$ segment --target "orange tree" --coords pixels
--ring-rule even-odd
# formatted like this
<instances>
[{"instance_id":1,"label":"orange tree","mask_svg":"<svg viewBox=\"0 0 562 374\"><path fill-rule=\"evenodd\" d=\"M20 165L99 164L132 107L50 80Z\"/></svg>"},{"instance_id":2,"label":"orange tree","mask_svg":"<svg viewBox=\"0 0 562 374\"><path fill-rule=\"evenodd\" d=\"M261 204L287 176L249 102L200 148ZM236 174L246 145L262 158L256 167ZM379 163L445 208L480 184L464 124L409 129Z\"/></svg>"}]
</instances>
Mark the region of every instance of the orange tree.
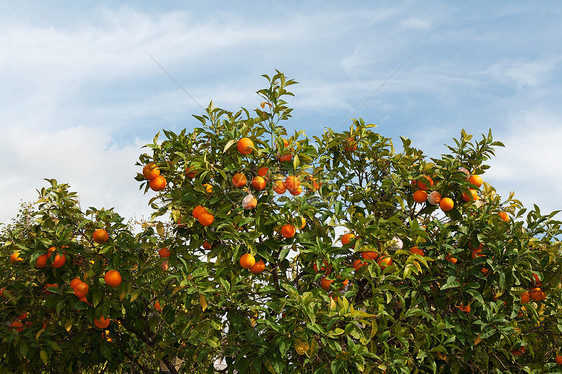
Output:
<instances>
[{"instance_id":1,"label":"orange tree","mask_svg":"<svg viewBox=\"0 0 562 374\"><path fill-rule=\"evenodd\" d=\"M429 159L402 137L401 151L362 120L354 120L349 131L338 132L328 129L319 137L309 138L301 131L289 135L281 123L292 114L286 100L293 82L280 73L266 77L270 86L258 92L260 103L256 109L232 112L209 105L194 131L163 131L163 141L157 136L139 160L142 171L136 178L149 196L154 219L137 235L113 211L91 209L82 215L75 198L55 183L42 193L31 223L20 220L4 231L6 300L2 306L2 321L9 325L18 319L19 313L32 309L37 321L48 320L46 325L9 326L0 332L2 365L13 368L22 363L36 370L57 370L62 363L74 362L74 370L103 367L108 371L136 366L133 370L153 371L156 360L182 359L184 372L284 373L289 372L337 373L342 372L557 372L562 334L559 247L560 223L537 207L527 211L512 195L504 200L482 178L497 145L490 133L477 141L463 131L447 154ZM70 268L38 270L31 265L52 246L80 260ZM89 287L87 302L78 302L69 282L82 273ZM103 275L109 270L119 270L124 280L117 288L109 287ZM91 242L95 228L106 228L110 239L104 245ZM102 315L110 317L109 336L92 326ZM39 292L46 281L58 281L66 287L49 288L51 296ZM17 249L23 262L7 260Z\"/></svg>"}]
</instances>

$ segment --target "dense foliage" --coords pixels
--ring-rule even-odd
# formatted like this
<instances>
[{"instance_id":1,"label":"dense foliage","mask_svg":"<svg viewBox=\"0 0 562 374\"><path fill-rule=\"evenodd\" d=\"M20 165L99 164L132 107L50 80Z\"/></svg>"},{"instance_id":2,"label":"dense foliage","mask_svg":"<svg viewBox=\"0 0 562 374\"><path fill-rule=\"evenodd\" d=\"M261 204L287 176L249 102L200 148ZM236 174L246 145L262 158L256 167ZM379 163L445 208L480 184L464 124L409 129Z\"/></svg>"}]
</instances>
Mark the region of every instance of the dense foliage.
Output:
<instances>
[{"instance_id":1,"label":"dense foliage","mask_svg":"<svg viewBox=\"0 0 562 374\"><path fill-rule=\"evenodd\" d=\"M276 373L554 372L558 370L556 360L562 335L561 295L560 224L552 214L543 215L537 206L528 211L512 196L504 200L480 178L498 145L490 133L477 140L464 132L441 158L428 158L403 137L401 151L362 120L354 120L348 132L328 129L319 137L307 138L303 130L289 135L281 123L292 115L286 100L293 82L279 73L267 78L270 87L259 91L260 103L254 111L230 112L210 105L193 131L163 131L140 157L138 180L148 195L155 214L137 230L112 210L90 208L82 213L77 197L65 185L49 179L50 187L42 189L36 205L24 206L19 216L2 230L0 321L0 370L27 372L154 372L160 362L176 373L175 358L181 359L183 372ZM70 282L77 276L89 286L86 299L80 302ZM92 239L95 229L106 229L110 240L100 244ZM123 282L113 288L105 274L117 269ZM102 316L111 319L107 328L96 327ZM64 254L66 261L62 267L54 267L57 257ZM45 267L35 267L41 255L47 255ZM16 251L22 261L9 258Z\"/></svg>"}]
</instances>

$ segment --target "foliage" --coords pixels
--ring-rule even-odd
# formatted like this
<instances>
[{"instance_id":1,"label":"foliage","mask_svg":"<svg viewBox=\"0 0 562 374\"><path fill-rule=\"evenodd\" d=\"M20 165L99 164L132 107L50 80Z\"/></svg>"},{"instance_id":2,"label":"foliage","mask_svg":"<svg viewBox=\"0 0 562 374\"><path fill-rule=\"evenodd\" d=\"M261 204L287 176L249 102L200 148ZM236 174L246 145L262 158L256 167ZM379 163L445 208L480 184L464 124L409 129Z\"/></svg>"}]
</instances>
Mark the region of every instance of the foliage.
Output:
<instances>
[{"instance_id":1,"label":"foliage","mask_svg":"<svg viewBox=\"0 0 562 374\"><path fill-rule=\"evenodd\" d=\"M292 82L279 72L267 77L269 87L258 92L262 102L255 110L232 112L209 105L204 115L195 117L201 124L190 132L163 131L163 141L158 134L140 159L139 166L155 163L168 184L156 194L141 172L136 178L150 195L154 216L138 233L112 210L80 210L76 195L54 180L43 190L35 207L26 207L19 218L2 230L3 247L1 320L9 324L26 311L28 324L21 332L9 327L0 329L0 369L45 372L100 370L153 372L160 358L167 364L175 357L182 359L184 372L217 372L216 361L226 362L228 373L277 373L552 372L558 370L554 361L562 334L559 224L554 213L543 215L537 206L528 211L511 195L504 201L487 182L478 189L478 200L463 201L463 194L478 188L467 179L468 174L482 175L499 144L489 133L477 141L463 131L445 156L430 159L403 137L401 151L362 120L354 120L349 131L328 130L310 140L302 130L289 135L281 123L292 115L286 100ZM429 202L415 203L412 195L429 176L434 183L428 188L454 200L454 208L446 212ZM53 247L68 258L63 268L34 268L36 259ZM240 265L239 259L248 252L266 264L265 271L256 274ZM87 302L78 301L68 283L77 276L89 283ZM303 189L300 194L296 188L281 194L273 191L277 181L285 181L288 176L296 176ZM108 287L102 277L110 269L120 270L124 282L117 288ZM215 217L211 225L204 226L192 213L199 204ZM92 242L92 233L97 227L106 229L111 239L102 245ZM267 167L265 190L256 190L249 182ZM239 139L250 138L254 146L247 156L236 149ZM94 319L104 315L112 319L107 331L92 327ZM244 173L249 183L239 188L231 182L234 173ZM521 294L534 287L537 300L522 305ZM251 193L258 200L255 209L244 209L242 200ZM290 223L298 229L293 237L282 236L281 227ZM9 255L18 250L24 262L11 265ZM341 235L351 231L357 238L342 246ZM157 254L162 247L170 248L171 256L163 261ZM45 283L58 283L58 287L45 292ZM509 220L502 219L499 212L509 212ZM392 265L380 260L391 257ZM423 254L410 252L416 246Z\"/></svg>"}]
</instances>

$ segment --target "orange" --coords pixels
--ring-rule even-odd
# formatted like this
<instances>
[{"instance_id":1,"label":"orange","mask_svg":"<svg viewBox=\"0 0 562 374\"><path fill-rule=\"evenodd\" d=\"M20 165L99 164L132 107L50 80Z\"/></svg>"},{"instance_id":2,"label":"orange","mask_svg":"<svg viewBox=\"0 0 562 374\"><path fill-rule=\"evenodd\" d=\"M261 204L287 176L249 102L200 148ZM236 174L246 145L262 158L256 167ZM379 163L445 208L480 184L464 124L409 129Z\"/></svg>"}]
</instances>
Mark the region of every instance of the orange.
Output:
<instances>
[{"instance_id":1,"label":"orange","mask_svg":"<svg viewBox=\"0 0 562 374\"><path fill-rule=\"evenodd\" d=\"M213 190L213 186L207 183L202 185L205 187L205 190L207 194L211 194Z\"/></svg>"},{"instance_id":2,"label":"orange","mask_svg":"<svg viewBox=\"0 0 562 374\"><path fill-rule=\"evenodd\" d=\"M422 190L427 190L429 187L434 185L434 183L431 177L427 176L422 176L417 182L418 188Z\"/></svg>"},{"instance_id":3,"label":"orange","mask_svg":"<svg viewBox=\"0 0 562 374\"><path fill-rule=\"evenodd\" d=\"M266 182L264 178L260 176L255 176L257 177L254 177L251 183L252 187L257 190L259 191L264 190L266 186Z\"/></svg>"},{"instance_id":4,"label":"orange","mask_svg":"<svg viewBox=\"0 0 562 374\"><path fill-rule=\"evenodd\" d=\"M186 175L190 178L194 178L196 175L196 171L190 169L192 168L188 167L187 167L185 171Z\"/></svg>"},{"instance_id":5,"label":"orange","mask_svg":"<svg viewBox=\"0 0 562 374\"><path fill-rule=\"evenodd\" d=\"M301 194L303 189L302 185L299 185L296 189L290 190L290 193L295 196L300 194L300 192Z\"/></svg>"},{"instance_id":6,"label":"orange","mask_svg":"<svg viewBox=\"0 0 562 374\"><path fill-rule=\"evenodd\" d=\"M78 298L84 297L88 294L89 290L89 285L84 282L80 281L73 287L74 293Z\"/></svg>"},{"instance_id":7,"label":"orange","mask_svg":"<svg viewBox=\"0 0 562 374\"><path fill-rule=\"evenodd\" d=\"M507 222L511 219L510 218L506 212L502 212L498 213L500 217L503 221Z\"/></svg>"},{"instance_id":8,"label":"orange","mask_svg":"<svg viewBox=\"0 0 562 374\"><path fill-rule=\"evenodd\" d=\"M280 194L282 194L286 192L286 188L283 182L284 181L278 180L276 181L275 181L273 190L277 193Z\"/></svg>"},{"instance_id":9,"label":"orange","mask_svg":"<svg viewBox=\"0 0 562 374\"><path fill-rule=\"evenodd\" d=\"M104 277L104 280L107 285L113 287L117 287L121 284L122 280L122 278L120 274L117 270L111 270L107 271Z\"/></svg>"},{"instance_id":10,"label":"orange","mask_svg":"<svg viewBox=\"0 0 562 374\"><path fill-rule=\"evenodd\" d=\"M246 269L250 269L254 266L256 262L254 256L249 253L247 253L242 255L239 261L241 266Z\"/></svg>"},{"instance_id":11,"label":"orange","mask_svg":"<svg viewBox=\"0 0 562 374\"><path fill-rule=\"evenodd\" d=\"M201 214L208 211L206 211L206 210L203 206L199 205L195 207L192 212L192 216L197 219L198 219Z\"/></svg>"},{"instance_id":12,"label":"orange","mask_svg":"<svg viewBox=\"0 0 562 374\"><path fill-rule=\"evenodd\" d=\"M203 246L204 249L209 250L213 247L212 246L206 239L205 241L202 246Z\"/></svg>"},{"instance_id":13,"label":"orange","mask_svg":"<svg viewBox=\"0 0 562 374\"><path fill-rule=\"evenodd\" d=\"M109 237L107 231L103 229L98 229L94 231L93 236L93 240L97 243L104 243L108 241Z\"/></svg>"},{"instance_id":14,"label":"orange","mask_svg":"<svg viewBox=\"0 0 562 374\"><path fill-rule=\"evenodd\" d=\"M539 302L537 301L542 301L544 296L545 296L544 292L538 287L534 287L536 288L531 288L529 291L530 298L534 301Z\"/></svg>"},{"instance_id":15,"label":"orange","mask_svg":"<svg viewBox=\"0 0 562 374\"><path fill-rule=\"evenodd\" d=\"M253 195L249 194L250 195L245 196L243 200L242 201L242 205L243 209L247 210L256 208L257 204L257 200Z\"/></svg>"},{"instance_id":16,"label":"orange","mask_svg":"<svg viewBox=\"0 0 562 374\"><path fill-rule=\"evenodd\" d=\"M458 304L458 308L462 311L466 313L470 313L471 310L470 305L466 305L465 307L462 303L459 306Z\"/></svg>"},{"instance_id":17,"label":"orange","mask_svg":"<svg viewBox=\"0 0 562 374\"><path fill-rule=\"evenodd\" d=\"M355 259L353 262L353 267L355 271L359 270L362 267L367 265L369 264L365 262L360 259Z\"/></svg>"},{"instance_id":18,"label":"orange","mask_svg":"<svg viewBox=\"0 0 562 374\"><path fill-rule=\"evenodd\" d=\"M291 161L293 156L292 155L291 153L287 153L282 155L280 155L278 151L277 155L279 161L283 162L287 161ZM290 143L289 142L287 139L283 139L284 147L285 152L289 151L290 152L292 150L287 150L288 147Z\"/></svg>"},{"instance_id":19,"label":"orange","mask_svg":"<svg viewBox=\"0 0 562 374\"><path fill-rule=\"evenodd\" d=\"M10 262L14 264L17 264L19 262L23 262L23 260L20 256L20 253L18 252L14 252L10 257Z\"/></svg>"},{"instance_id":20,"label":"orange","mask_svg":"<svg viewBox=\"0 0 562 374\"><path fill-rule=\"evenodd\" d=\"M50 294L52 293L48 291L48 288L58 288L58 284L54 284L46 283L44 287L45 293Z\"/></svg>"},{"instance_id":21,"label":"orange","mask_svg":"<svg viewBox=\"0 0 562 374\"><path fill-rule=\"evenodd\" d=\"M54 259L52 263L52 266L55 268L61 268L65 263L66 259L64 254L61 255L57 254Z\"/></svg>"},{"instance_id":22,"label":"orange","mask_svg":"<svg viewBox=\"0 0 562 374\"><path fill-rule=\"evenodd\" d=\"M300 181L297 176L291 175L293 176L288 176L285 180L284 184L286 188L290 192L297 190L301 185L300 186Z\"/></svg>"},{"instance_id":23,"label":"orange","mask_svg":"<svg viewBox=\"0 0 562 374\"><path fill-rule=\"evenodd\" d=\"M143 167L143 171L142 172L144 177L149 180L153 180L154 179L160 175L160 170L158 166L154 163L149 163Z\"/></svg>"},{"instance_id":24,"label":"orange","mask_svg":"<svg viewBox=\"0 0 562 374\"><path fill-rule=\"evenodd\" d=\"M102 316L98 319L94 319L94 322L95 326L101 329L104 329L108 327L110 323L110 319L103 316Z\"/></svg>"},{"instance_id":25,"label":"orange","mask_svg":"<svg viewBox=\"0 0 562 374\"><path fill-rule=\"evenodd\" d=\"M253 274L258 274L264 271L265 269L265 264L263 260L261 258L258 262L254 262L256 263L250 268L250 272L255 273Z\"/></svg>"},{"instance_id":26,"label":"orange","mask_svg":"<svg viewBox=\"0 0 562 374\"><path fill-rule=\"evenodd\" d=\"M478 188L483 184L482 178L480 176L476 175L471 175L468 179L469 182L473 184Z\"/></svg>"},{"instance_id":27,"label":"orange","mask_svg":"<svg viewBox=\"0 0 562 374\"><path fill-rule=\"evenodd\" d=\"M295 227L293 225L289 224L286 224L281 227L281 234L286 238L291 238L295 235L296 231Z\"/></svg>"},{"instance_id":28,"label":"orange","mask_svg":"<svg viewBox=\"0 0 562 374\"><path fill-rule=\"evenodd\" d=\"M481 253L482 251L482 246L481 244L478 248L474 249L473 250L471 255L472 259L475 259L477 257L485 257L485 255Z\"/></svg>"},{"instance_id":29,"label":"orange","mask_svg":"<svg viewBox=\"0 0 562 374\"><path fill-rule=\"evenodd\" d=\"M214 221L214 215L211 214L207 212L202 212L204 213L201 213L198 219L199 223L204 226L210 226Z\"/></svg>"},{"instance_id":30,"label":"orange","mask_svg":"<svg viewBox=\"0 0 562 374\"><path fill-rule=\"evenodd\" d=\"M170 257L171 253L170 249L165 247L159 250L159 256L162 258L166 258Z\"/></svg>"},{"instance_id":31,"label":"orange","mask_svg":"<svg viewBox=\"0 0 562 374\"><path fill-rule=\"evenodd\" d=\"M410 251L413 254L417 254L421 256L424 256L424 252L423 250L416 246L415 246L411 248Z\"/></svg>"},{"instance_id":32,"label":"orange","mask_svg":"<svg viewBox=\"0 0 562 374\"><path fill-rule=\"evenodd\" d=\"M446 212L452 210L454 206L454 201L450 198L447 197L442 199L441 200L439 204L439 205L442 210Z\"/></svg>"},{"instance_id":33,"label":"orange","mask_svg":"<svg viewBox=\"0 0 562 374\"><path fill-rule=\"evenodd\" d=\"M324 276L321 280L321 288L327 291L328 289L329 291L330 286L333 282L333 280L329 280L325 277Z\"/></svg>"},{"instance_id":34,"label":"orange","mask_svg":"<svg viewBox=\"0 0 562 374\"><path fill-rule=\"evenodd\" d=\"M151 180L150 180L149 184L150 188L154 191L159 191L163 190L166 186L166 180L164 176L161 175L157 177Z\"/></svg>"},{"instance_id":35,"label":"orange","mask_svg":"<svg viewBox=\"0 0 562 374\"><path fill-rule=\"evenodd\" d=\"M378 255L376 252L372 251L364 251L366 252L361 252L361 256L363 259L370 260L376 260L378 256Z\"/></svg>"},{"instance_id":36,"label":"orange","mask_svg":"<svg viewBox=\"0 0 562 374\"><path fill-rule=\"evenodd\" d=\"M520 295L520 298L521 304L527 304L530 300L530 295L529 291L526 291Z\"/></svg>"},{"instance_id":37,"label":"orange","mask_svg":"<svg viewBox=\"0 0 562 374\"><path fill-rule=\"evenodd\" d=\"M246 176L242 173L235 173L232 179L233 185L239 188L245 186L247 182L247 180Z\"/></svg>"},{"instance_id":38,"label":"orange","mask_svg":"<svg viewBox=\"0 0 562 374\"><path fill-rule=\"evenodd\" d=\"M325 274L329 274L331 271L331 266L325 261L324 261L322 266L321 269ZM318 273L318 269L316 263L314 263L313 266L314 271L317 273Z\"/></svg>"},{"instance_id":39,"label":"orange","mask_svg":"<svg viewBox=\"0 0 562 374\"><path fill-rule=\"evenodd\" d=\"M79 278L77 277L73 279L70 283L70 286L73 290L74 288L78 283L82 282L83 281Z\"/></svg>"},{"instance_id":40,"label":"orange","mask_svg":"<svg viewBox=\"0 0 562 374\"><path fill-rule=\"evenodd\" d=\"M254 144L252 140L246 137L244 137L239 140L237 144L237 148L240 153L244 155L247 155L251 153L254 146Z\"/></svg>"},{"instance_id":41,"label":"orange","mask_svg":"<svg viewBox=\"0 0 562 374\"><path fill-rule=\"evenodd\" d=\"M452 257L450 253L446 255L446 260L454 264L455 264L459 261L456 258Z\"/></svg>"},{"instance_id":42,"label":"orange","mask_svg":"<svg viewBox=\"0 0 562 374\"><path fill-rule=\"evenodd\" d=\"M15 330L18 332L22 332L24 328L22 322L20 321L13 321L9 326L9 330Z\"/></svg>"},{"instance_id":43,"label":"orange","mask_svg":"<svg viewBox=\"0 0 562 374\"><path fill-rule=\"evenodd\" d=\"M430 204L435 205L439 204L441 199L441 194L437 191L432 191L428 196L427 200Z\"/></svg>"},{"instance_id":44,"label":"orange","mask_svg":"<svg viewBox=\"0 0 562 374\"><path fill-rule=\"evenodd\" d=\"M357 237L352 233L348 233L344 234L341 240L342 245L346 245L350 243L352 239L354 239Z\"/></svg>"},{"instance_id":45,"label":"orange","mask_svg":"<svg viewBox=\"0 0 562 374\"><path fill-rule=\"evenodd\" d=\"M269 168L267 167L260 167L258 170L257 174L262 177L265 177L267 174L269 170Z\"/></svg>"},{"instance_id":46,"label":"orange","mask_svg":"<svg viewBox=\"0 0 562 374\"><path fill-rule=\"evenodd\" d=\"M357 144L358 142L352 137L350 137L346 139L346 143L345 150L348 152L352 152L356 150L357 150L358 144Z\"/></svg>"},{"instance_id":47,"label":"orange","mask_svg":"<svg viewBox=\"0 0 562 374\"><path fill-rule=\"evenodd\" d=\"M414 192L413 196L413 200L418 203L422 203L426 201L428 196L427 192L423 190L418 190Z\"/></svg>"},{"instance_id":48,"label":"orange","mask_svg":"<svg viewBox=\"0 0 562 374\"><path fill-rule=\"evenodd\" d=\"M557 355L555 358L555 362L559 365L562 365L562 357L561 355Z\"/></svg>"},{"instance_id":49,"label":"orange","mask_svg":"<svg viewBox=\"0 0 562 374\"><path fill-rule=\"evenodd\" d=\"M532 275L534 279L534 284L538 287L540 287L542 283L539 278L538 274L532 274Z\"/></svg>"},{"instance_id":50,"label":"orange","mask_svg":"<svg viewBox=\"0 0 562 374\"><path fill-rule=\"evenodd\" d=\"M512 355L516 356L520 356L524 354L525 350L525 347L523 346L518 349L515 349L511 351Z\"/></svg>"},{"instance_id":51,"label":"orange","mask_svg":"<svg viewBox=\"0 0 562 374\"><path fill-rule=\"evenodd\" d=\"M45 268L47 264L48 256L47 254L42 254L44 255L40 255L37 259L35 267L38 268Z\"/></svg>"},{"instance_id":52,"label":"orange","mask_svg":"<svg viewBox=\"0 0 562 374\"><path fill-rule=\"evenodd\" d=\"M154 308L158 311L160 312L162 309L160 304L159 301L156 301L154 304Z\"/></svg>"},{"instance_id":53,"label":"orange","mask_svg":"<svg viewBox=\"0 0 562 374\"><path fill-rule=\"evenodd\" d=\"M388 256L381 256L378 262L379 265L381 269L383 269L388 266L392 265L392 259L391 257L387 255Z\"/></svg>"},{"instance_id":54,"label":"orange","mask_svg":"<svg viewBox=\"0 0 562 374\"><path fill-rule=\"evenodd\" d=\"M476 190L471 188L469 188L468 191L468 193L464 192L462 194L462 199L467 202L472 201L478 200L478 195Z\"/></svg>"}]
</instances>

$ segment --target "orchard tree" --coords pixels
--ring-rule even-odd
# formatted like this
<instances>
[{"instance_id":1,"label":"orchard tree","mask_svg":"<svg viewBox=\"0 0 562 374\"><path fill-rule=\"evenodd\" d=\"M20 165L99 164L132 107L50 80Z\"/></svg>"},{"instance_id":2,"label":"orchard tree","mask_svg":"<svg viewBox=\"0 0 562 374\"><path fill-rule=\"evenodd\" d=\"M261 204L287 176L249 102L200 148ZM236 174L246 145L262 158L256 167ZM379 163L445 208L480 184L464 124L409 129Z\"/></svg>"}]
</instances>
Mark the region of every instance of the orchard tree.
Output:
<instances>
[{"instance_id":1,"label":"orchard tree","mask_svg":"<svg viewBox=\"0 0 562 374\"><path fill-rule=\"evenodd\" d=\"M281 123L292 116L286 99L293 81L278 72L266 78L270 87L257 92L260 100L255 109L232 112L209 105L194 131L162 131L140 157L138 179L154 210L153 219L137 231L111 210L89 208L84 214L69 187L50 180L51 187L41 190L37 204L23 209L21 215L2 231L3 243L1 319L6 326L0 331L0 369L45 372L78 372L105 371L155 372L159 360L172 372L177 372L172 360L180 359L182 372L277 373L371 373L560 372L562 335L561 296L560 224L554 213L543 215L536 205L529 211L511 195L505 200L482 178L499 143L489 133L477 141L463 131L441 158L428 158L407 139L401 137L401 151L362 120L353 120L349 131L325 130L321 137L308 138L302 130L289 135Z\"/></svg>"}]
</instances>

